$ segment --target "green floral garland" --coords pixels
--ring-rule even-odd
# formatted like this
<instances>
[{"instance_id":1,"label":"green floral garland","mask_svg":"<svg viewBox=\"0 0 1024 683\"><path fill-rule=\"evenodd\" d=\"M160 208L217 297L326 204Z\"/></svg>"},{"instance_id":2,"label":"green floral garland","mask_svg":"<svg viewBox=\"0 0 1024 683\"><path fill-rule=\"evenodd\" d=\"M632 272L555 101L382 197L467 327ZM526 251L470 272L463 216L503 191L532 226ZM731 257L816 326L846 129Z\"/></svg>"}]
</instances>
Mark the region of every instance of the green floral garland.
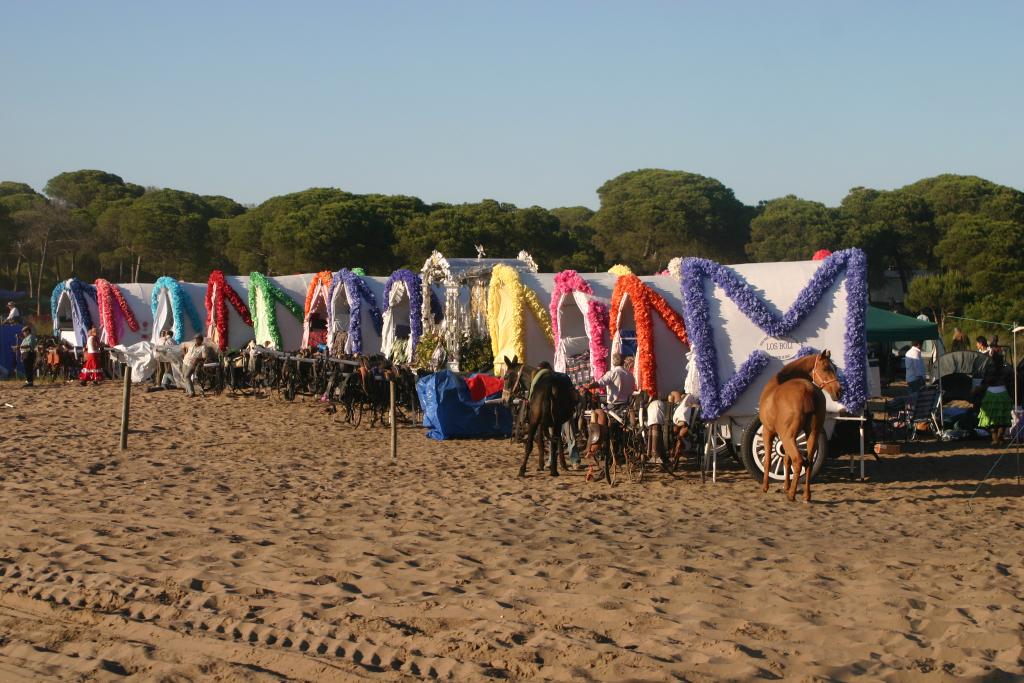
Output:
<instances>
[{"instance_id":1,"label":"green floral garland","mask_svg":"<svg viewBox=\"0 0 1024 683\"><path fill-rule=\"evenodd\" d=\"M279 302L300 321L303 319L303 311L301 306L293 301L285 292L273 283L264 275L258 272L251 272L249 278L248 302L253 321L253 326L258 338L260 330L266 331L275 349L282 350L283 342L278 324L276 313L276 303Z\"/></svg>"}]
</instances>

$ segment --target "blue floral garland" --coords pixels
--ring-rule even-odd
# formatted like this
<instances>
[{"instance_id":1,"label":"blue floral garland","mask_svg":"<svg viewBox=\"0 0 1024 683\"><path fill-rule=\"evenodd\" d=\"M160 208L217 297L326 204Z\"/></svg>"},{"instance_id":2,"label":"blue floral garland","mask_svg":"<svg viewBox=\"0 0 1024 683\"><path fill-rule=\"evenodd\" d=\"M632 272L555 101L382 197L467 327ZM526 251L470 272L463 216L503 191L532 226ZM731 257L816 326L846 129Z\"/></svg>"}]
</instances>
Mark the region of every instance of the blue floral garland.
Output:
<instances>
[{"instance_id":1,"label":"blue floral garland","mask_svg":"<svg viewBox=\"0 0 1024 683\"><path fill-rule=\"evenodd\" d=\"M189 296L185 293L177 280L168 276L162 276L156 280L152 289L150 305L154 320L157 313L160 292L166 289L170 295L172 314L174 319L173 330L173 339L178 345L185 340L185 330L184 323L186 316L198 334L203 329L201 320L197 311Z\"/></svg>"},{"instance_id":2,"label":"blue floral garland","mask_svg":"<svg viewBox=\"0 0 1024 683\"><path fill-rule=\"evenodd\" d=\"M57 312L59 300L61 295L65 289L65 282L60 280L54 288L51 294L50 303L51 318L53 322L53 336L58 337L60 332L58 324L58 314Z\"/></svg>"},{"instance_id":3,"label":"blue floral garland","mask_svg":"<svg viewBox=\"0 0 1024 683\"><path fill-rule=\"evenodd\" d=\"M409 359L414 357L416 347L423 331L422 314L423 297L422 292L422 281L420 276L407 269L400 269L393 272L386 282L384 296L384 314L390 309L390 292L395 282L402 282L405 286L410 300L410 336ZM432 295L431 307L433 312L433 293ZM438 310L441 305L438 301Z\"/></svg>"},{"instance_id":4,"label":"blue floral garland","mask_svg":"<svg viewBox=\"0 0 1024 683\"><path fill-rule=\"evenodd\" d=\"M85 297L89 296L95 301L97 296L95 286L82 282L75 277L68 280L59 282L51 293L50 305L54 336L59 336L58 314L57 312L61 295L66 291L70 291L70 296L72 300L72 322L78 346L84 346L88 335L88 330L93 327L93 323L87 301Z\"/></svg>"},{"instance_id":5,"label":"blue floral garland","mask_svg":"<svg viewBox=\"0 0 1024 683\"><path fill-rule=\"evenodd\" d=\"M684 303L684 317L696 358L696 363L701 385L702 412L707 419L714 420L727 410L764 370L771 359L762 350L754 351L723 387L719 383L716 352L703 280L709 279L723 289L726 294L751 321L767 334L774 337L785 336L797 328L814 309L842 271L846 270L847 303L844 362L844 406L851 412L860 412L867 398L866 354L867 261L863 252L857 249L848 249L833 254L824 260L788 311L781 318L772 312L751 287L734 270L706 259L688 258L682 262L681 291Z\"/></svg>"},{"instance_id":6,"label":"blue floral garland","mask_svg":"<svg viewBox=\"0 0 1024 683\"><path fill-rule=\"evenodd\" d=\"M382 332L383 317L374 295L358 272L359 268L350 270L343 268L334 274L328 293L328 301L332 303L337 286L344 285L350 305L348 334L352 342L353 352L362 353L361 312L361 305L364 300L369 306L369 312L372 323L378 335Z\"/></svg>"}]
</instances>

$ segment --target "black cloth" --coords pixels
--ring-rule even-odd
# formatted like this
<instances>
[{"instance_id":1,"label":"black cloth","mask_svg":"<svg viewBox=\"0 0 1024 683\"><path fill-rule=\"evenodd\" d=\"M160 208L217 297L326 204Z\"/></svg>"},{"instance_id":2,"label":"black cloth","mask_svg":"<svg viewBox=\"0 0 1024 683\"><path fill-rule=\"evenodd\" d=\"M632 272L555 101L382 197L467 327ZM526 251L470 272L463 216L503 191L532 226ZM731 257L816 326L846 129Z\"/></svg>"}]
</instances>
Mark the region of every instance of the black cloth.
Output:
<instances>
[{"instance_id":1,"label":"black cloth","mask_svg":"<svg viewBox=\"0 0 1024 683\"><path fill-rule=\"evenodd\" d=\"M33 350L22 351L22 360L26 375L27 384L32 386L34 382L35 368L37 357L37 352Z\"/></svg>"}]
</instances>

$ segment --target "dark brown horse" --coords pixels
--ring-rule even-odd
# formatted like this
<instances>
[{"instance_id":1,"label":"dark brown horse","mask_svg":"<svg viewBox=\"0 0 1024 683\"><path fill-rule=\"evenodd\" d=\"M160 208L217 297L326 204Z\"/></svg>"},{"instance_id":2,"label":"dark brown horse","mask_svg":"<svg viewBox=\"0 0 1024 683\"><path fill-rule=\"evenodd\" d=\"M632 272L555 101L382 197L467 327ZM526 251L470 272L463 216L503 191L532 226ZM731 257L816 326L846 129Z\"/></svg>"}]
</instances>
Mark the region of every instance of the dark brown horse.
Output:
<instances>
[{"instance_id":1,"label":"dark brown horse","mask_svg":"<svg viewBox=\"0 0 1024 683\"><path fill-rule=\"evenodd\" d=\"M759 416L762 422L765 453L763 491L768 492L771 455L775 438L781 439L784 453L785 490L790 501L795 500L804 458L797 447L797 437L802 430L807 436L807 475L804 481L804 502L810 502L810 478L819 438L823 431L826 411L825 391L837 402L841 397L842 391L828 349L818 354L808 355L787 364L768 382L761 395L759 405ZM790 482L790 465L793 473L792 486Z\"/></svg>"},{"instance_id":2,"label":"dark brown horse","mask_svg":"<svg viewBox=\"0 0 1024 683\"><path fill-rule=\"evenodd\" d=\"M561 456L561 426L573 418L577 399L576 393L569 376L546 369L539 369L519 363L517 356L511 360L504 357L506 371L504 375L503 399L510 408L513 397L519 393L526 397L528 404L528 424L524 458L518 476L525 476L526 467L536 439L542 444L539 451L538 472L544 469L543 436L548 436L551 445L550 466L550 476L558 476L557 456Z\"/></svg>"}]
</instances>

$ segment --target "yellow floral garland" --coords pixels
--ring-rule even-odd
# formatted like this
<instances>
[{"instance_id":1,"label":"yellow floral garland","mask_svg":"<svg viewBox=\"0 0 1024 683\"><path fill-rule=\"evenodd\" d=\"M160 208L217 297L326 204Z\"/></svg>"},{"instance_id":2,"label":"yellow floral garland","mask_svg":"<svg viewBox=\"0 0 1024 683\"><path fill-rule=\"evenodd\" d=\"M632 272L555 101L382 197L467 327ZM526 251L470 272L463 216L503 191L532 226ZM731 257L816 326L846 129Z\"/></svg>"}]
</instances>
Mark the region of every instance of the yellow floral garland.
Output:
<instances>
[{"instance_id":1,"label":"yellow floral garland","mask_svg":"<svg viewBox=\"0 0 1024 683\"><path fill-rule=\"evenodd\" d=\"M609 268L608 273L618 276L631 275L633 273L630 267L626 265L622 264L616 264Z\"/></svg>"},{"instance_id":2,"label":"yellow floral garland","mask_svg":"<svg viewBox=\"0 0 1024 683\"><path fill-rule=\"evenodd\" d=\"M495 357L502 350L498 348L498 334L497 323L499 310L498 293L504 287L515 293L512 299L512 318L516 327L512 342L513 354L518 356L521 361L525 359L525 329L524 308L528 308L539 325L549 343L553 344L553 333L549 315L533 291L521 283L518 271L508 265L500 264L493 268L488 292L487 311L487 322L491 340L492 353L497 364L500 359Z\"/></svg>"}]
</instances>

